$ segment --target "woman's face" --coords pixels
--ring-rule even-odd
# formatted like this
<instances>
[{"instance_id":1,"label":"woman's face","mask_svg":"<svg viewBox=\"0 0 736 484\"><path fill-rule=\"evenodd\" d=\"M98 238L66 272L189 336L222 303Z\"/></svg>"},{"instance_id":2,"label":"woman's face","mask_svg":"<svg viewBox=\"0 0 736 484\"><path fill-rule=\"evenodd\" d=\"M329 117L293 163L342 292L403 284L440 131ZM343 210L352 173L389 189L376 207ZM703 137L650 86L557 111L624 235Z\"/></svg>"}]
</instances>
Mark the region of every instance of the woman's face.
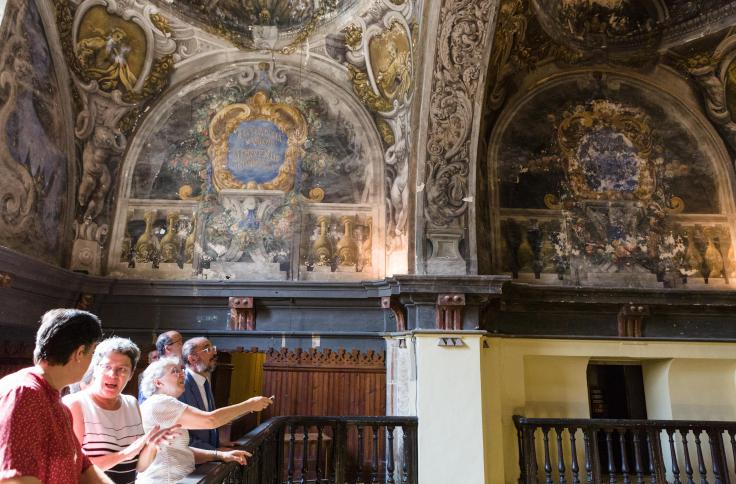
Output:
<instances>
[{"instance_id":1,"label":"woman's face","mask_svg":"<svg viewBox=\"0 0 736 484\"><path fill-rule=\"evenodd\" d=\"M163 376L155 380L157 389L156 393L168 395L177 398L184 392L184 383L185 377L183 369L177 365L169 365L165 368Z\"/></svg>"},{"instance_id":2,"label":"woman's face","mask_svg":"<svg viewBox=\"0 0 736 484\"><path fill-rule=\"evenodd\" d=\"M94 369L92 388L92 392L102 398L109 399L113 399L118 397L132 376L132 363L129 357L121 353L115 352L111 352L102 358Z\"/></svg>"}]
</instances>

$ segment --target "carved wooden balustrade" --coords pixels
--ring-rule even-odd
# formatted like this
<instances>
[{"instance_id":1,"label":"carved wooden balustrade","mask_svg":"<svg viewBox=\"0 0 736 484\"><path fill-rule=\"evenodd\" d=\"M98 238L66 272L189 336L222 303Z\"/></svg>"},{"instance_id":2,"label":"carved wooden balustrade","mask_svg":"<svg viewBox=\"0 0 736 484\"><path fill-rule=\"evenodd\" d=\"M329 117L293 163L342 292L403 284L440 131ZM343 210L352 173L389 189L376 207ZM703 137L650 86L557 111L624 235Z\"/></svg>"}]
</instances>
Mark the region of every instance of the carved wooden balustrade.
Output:
<instances>
[{"instance_id":1,"label":"carved wooden balustrade","mask_svg":"<svg viewBox=\"0 0 736 484\"><path fill-rule=\"evenodd\" d=\"M520 483L528 484L542 481L546 483L581 483L673 483L728 484L736 481L734 462L736 458L736 422L671 420L557 419L540 419L513 416L518 435L519 451Z\"/></svg>"},{"instance_id":2,"label":"carved wooden balustrade","mask_svg":"<svg viewBox=\"0 0 736 484\"><path fill-rule=\"evenodd\" d=\"M354 483L417 484L417 419L413 417L314 417L292 416L273 418L263 423L237 442L238 447L253 454L246 466L230 463L210 463L199 466L184 482L192 484L241 483L275 484L316 483ZM353 447L357 449L357 453L352 452Z\"/></svg>"}]
</instances>

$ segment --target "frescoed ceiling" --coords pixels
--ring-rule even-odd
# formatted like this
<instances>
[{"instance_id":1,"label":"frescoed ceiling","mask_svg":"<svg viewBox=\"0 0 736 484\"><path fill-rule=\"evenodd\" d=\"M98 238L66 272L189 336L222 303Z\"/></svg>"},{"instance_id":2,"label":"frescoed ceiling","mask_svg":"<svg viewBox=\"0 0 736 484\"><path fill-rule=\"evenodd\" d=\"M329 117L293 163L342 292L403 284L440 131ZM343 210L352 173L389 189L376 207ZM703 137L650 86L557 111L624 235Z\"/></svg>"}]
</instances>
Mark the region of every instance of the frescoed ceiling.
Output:
<instances>
[{"instance_id":1,"label":"frescoed ceiling","mask_svg":"<svg viewBox=\"0 0 736 484\"><path fill-rule=\"evenodd\" d=\"M540 22L551 36L560 40L579 47L624 49L645 45L680 34L692 27L698 29L704 19L713 24L723 21L729 10L728 3L721 0L533 0L533 6Z\"/></svg>"},{"instance_id":2,"label":"frescoed ceiling","mask_svg":"<svg viewBox=\"0 0 736 484\"><path fill-rule=\"evenodd\" d=\"M53 28L51 51L60 70L70 73L73 94L66 97L74 112L67 114L67 144L77 152L70 171L65 233L74 233L69 268L90 274L183 279L206 277L244 279L331 280L375 279L392 272L404 273L408 264L410 121L420 9L414 0L151 0L10 0L14 23L4 22L14 39L24 35L15 19L30 4L40 4L44 22ZM6 169L27 177L12 196L33 200L60 196L43 185L61 184L64 178L35 180L24 159L11 152ZM35 126L37 114L16 104L0 87L0 113ZM18 53L0 45L0 77L21 64L11 61ZM49 212L51 231L64 223L59 213ZM13 247L27 245L23 233ZM28 213L29 225L38 214Z\"/></svg>"},{"instance_id":3,"label":"frescoed ceiling","mask_svg":"<svg viewBox=\"0 0 736 484\"><path fill-rule=\"evenodd\" d=\"M302 41L310 36L317 27L358 4L360 0L330 0L326 1L310 0L184 0L174 3L162 1L157 3L162 10L174 13L206 30L231 41L238 46L246 48L254 48L262 35L273 35L283 39L298 35Z\"/></svg>"},{"instance_id":4,"label":"frescoed ceiling","mask_svg":"<svg viewBox=\"0 0 736 484\"><path fill-rule=\"evenodd\" d=\"M205 265L255 264L272 276L304 280L340 280L364 270L373 277L409 271L409 260L428 273L474 273L473 259L503 253L502 243L525 252L524 237L500 236L500 210L535 211L548 219L529 225L529 212L517 221L522 234L545 226L563 239L616 245L609 252L656 227L662 237L698 239L701 260L709 247L726 250L720 230L736 221L722 166L736 157L736 1L710 0L314 0L11 0L12 12L31 2L39 6L55 66L69 77L69 139L58 141L72 152L66 217L72 269L105 275L114 267L130 276L200 278ZM573 235L563 233L568 220L549 212L569 209L580 219L596 215L603 225ZM269 109L304 117L305 129L280 132L266 122ZM242 123L273 135L266 149L243 134ZM217 136L210 125L217 113L242 113ZM266 226L279 215L288 234L278 245ZM487 272L519 268L524 261L508 259L487 264ZM661 262L652 249L635 263L648 272ZM553 261L549 243L545 265L570 276L569 262ZM602 220L627 213L628 204L645 204L628 222ZM266 158L226 157L229 144ZM271 178L252 172L268 157L289 163L264 168ZM679 222L710 216L711 232ZM14 69L12 52L0 46L3 72ZM215 170L214 160L244 164L232 172ZM539 254L544 240L533 235L526 243ZM280 190L277 203L256 190ZM588 206L591 199L616 205L615 209ZM661 212L671 216L676 231L657 218ZM585 144L572 146L559 133L569 128L569 138ZM2 106L22 118L27 112L17 106ZM39 183L26 183L23 192L40 192ZM476 251L474 233L497 240L480 242ZM629 238L611 239L611 226ZM695 245L684 244L696 266ZM216 177L243 177L224 185ZM233 198L231 189L254 192ZM7 163L26 170L23 159ZM658 100L673 104L669 110L657 105ZM622 162L630 172L614 172ZM495 213L477 209L486 203Z\"/></svg>"},{"instance_id":5,"label":"frescoed ceiling","mask_svg":"<svg viewBox=\"0 0 736 484\"><path fill-rule=\"evenodd\" d=\"M733 168L736 157L736 104L735 100L736 6L733 2L706 0L504 0L498 16L489 72L485 125L488 150L482 174L491 214L480 234L494 234L478 245L493 248L486 262L489 273L509 273L515 278L544 284L603 285L638 287L728 287L736 277Z\"/></svg>"}]
</instances>

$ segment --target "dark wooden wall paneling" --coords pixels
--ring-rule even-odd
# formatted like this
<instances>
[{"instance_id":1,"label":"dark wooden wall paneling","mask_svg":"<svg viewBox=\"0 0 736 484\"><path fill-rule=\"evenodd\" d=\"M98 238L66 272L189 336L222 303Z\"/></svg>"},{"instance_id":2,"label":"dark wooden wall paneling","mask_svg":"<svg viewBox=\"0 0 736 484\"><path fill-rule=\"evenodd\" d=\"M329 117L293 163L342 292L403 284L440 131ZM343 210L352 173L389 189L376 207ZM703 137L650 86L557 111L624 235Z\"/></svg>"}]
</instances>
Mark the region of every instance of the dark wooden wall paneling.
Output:
<instances>
[{"instance_id":1,"label":"dark wooden wall paneling","mask_svg":"<svg viewBox=\"0 0 736 484\"><path fill-rule=\"evenodd\" d=\"M264 417L287 415L309 415L313 416L348 415L380 416L385 415L386 405L386 374L384 353L371 351L361 352L356 350L348 351L343 350L333 351L326 349L320 352L314 349L289 351L285 349L271 349L266 352L266 361L264 365L264 396L276 395L274 405L265 413Z\"/></svg>"}]
</instances>

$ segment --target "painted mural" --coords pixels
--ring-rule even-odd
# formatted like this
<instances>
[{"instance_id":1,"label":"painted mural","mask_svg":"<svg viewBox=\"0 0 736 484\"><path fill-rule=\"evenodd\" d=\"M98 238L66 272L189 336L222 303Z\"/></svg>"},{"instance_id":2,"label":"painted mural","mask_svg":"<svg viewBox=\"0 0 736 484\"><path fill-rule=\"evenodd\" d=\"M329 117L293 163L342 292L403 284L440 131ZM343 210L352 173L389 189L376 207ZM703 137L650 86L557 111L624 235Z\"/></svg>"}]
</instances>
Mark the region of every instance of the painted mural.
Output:
<instances>
[{"instance_id":1,"label":"painted mural","mask_svg":"<svg viewBox=\"0 0 736 484\"><path fill-rule=\"evenodd\" d=\"M123 92L132 92L143 72L145 59L146 45L145 33L141 27L116 15L110 15L104 6L95 6L88 9L81 18L75 46L75 55L81 69L92 79L98 82L101 89L105 91L119 90Z\"/></svg>"},{"instance_id":2,"label":"painted mural","mask_svg":"<svg viewBox=\"0 0 736 484\"><path fill-rule=\"evenodd\" d=\"M239 123L237 129L223 139L219 136L212 138L210 131L212 117L224 108L245 104L255 95L266 91L251 87L243 87L236 84L219 87L194 97L191 104L182 102L175 107L161 130L150 136L136 166L133 180L132 197L142 199L195 199L214 192L219 182L210 159L218 160L219 152L225 157L214 165L226 167L234 162L229 143L240 144L242 149L248 142L244 134L257 126ZM365 181L370 168L363 161L366 148L359 143L353 131L351 122L331 113L325 100L317 95L308 93L297 87L282 85L274 88L269 94L271 102L282 106L303 120L304 125L296 128L304 130L303 137L295 148L290 163L294 184L278 185L283 192L293 191L306 198L327 203L362 203L369 188ZM261 120L261 128L269 130L277 138L283 135L284 146L274 147L274 156L281 157L276 151L283 150L285 158L289 137L273 125ZM251 166L250 171L262 182L272 181L263 177L274 167L265 163L261 166ZM243 188L250 180L255 183L248 188L258 188L259 183L250 176L230 185L220 185L224 188ZM272 189L277 187L260 183L261 188ZM220 142L224 143L223 147L213 146Z\"/></svg>"},{"instance_id":3,"label":"painted mural","mask_svg":"<svg viewBox=\"0 0 736 484\"><path fill-rule=\"evenodd\" d=\"M541 23L551 38L583 50L600 48L613 49L622 48L630 51L619 59L636 56L635 50L656 49L664 33L674 26L681 26L688 22L697 23L697 19L705 12L711 12L727 4L721 0L535 0L534 5Z\"/></svg>"},{"instance_id":4,"label":"painted mural","mask_svg":"<svg viewBox=\"0 0 736 484\"><path fill-rule=\"evenodd\" d=\"M274 37L274 41L280 36L296 36L302 39L308 37L317 26L356 5L358 0L274 0L267 2L252 0L237 1L233 0L223 0L213 3L200 0L184 0L177 2L176 10L203 24L207 29L232 41L238 45L245 48L264 47L259 41L266 37Z\"/></svg>"},{"instance_id":5,"label":"painted mural","mask_svg":"<svg viewBox=\"0 0 736 484\"><path fill-rule=\"evenodd\" d=\"M8 0L3 23L4 29L0 34L0 242L4 245L41 259L58 264L62 263L68 203L67 198L68 157L65 152L63 136L67 131L64 127L68 120L63 119L59 92L51 56L41 20L34 2Z\"/></svg>"},{"instance_id":6,"label":"painted mural","mask_svg":"<svg viewBox=\"0 0 736 484\"><path fill-rule=\"evenodd\" d=\"M212 277L242 279L297 279L368 278L379 270L374 261L374 231L371 223L379 213L376 167L369 160L381 160L379 151L371 158L370 153L381 149L379 138L372 147L355 123L320 93L288 80L291 74L273 75L273 66L263 64L254 69L252 83L233 77L214 82L173 103L152 132L146 134L132 174L124 239L115 256L120 274L141 274L146 277ZM317 222L325 216L329 223Z\"/></svg>"},{"instance_id":7,"label":"painted mural","mask_svg":"<svg viewBox=\"0 0 736 484\"><path fill-rule=\"evenodd\" d=\"M719 185L712 160L717 156L681 115L645 91L618 79L614 82L591 78L585 83L579 78L550 89L521 108L500 137L496 158L499 181L500 231L498 262L504 272L556 275L559 280L571 279L576 284L611 283L610 274L626 274L625 285L667 284L674 287L690 278L727 280L735 276L730 231L727 222L715 223L706 216L721 214L724 209L719 198Z\"/></svg>"}]
</instances>

